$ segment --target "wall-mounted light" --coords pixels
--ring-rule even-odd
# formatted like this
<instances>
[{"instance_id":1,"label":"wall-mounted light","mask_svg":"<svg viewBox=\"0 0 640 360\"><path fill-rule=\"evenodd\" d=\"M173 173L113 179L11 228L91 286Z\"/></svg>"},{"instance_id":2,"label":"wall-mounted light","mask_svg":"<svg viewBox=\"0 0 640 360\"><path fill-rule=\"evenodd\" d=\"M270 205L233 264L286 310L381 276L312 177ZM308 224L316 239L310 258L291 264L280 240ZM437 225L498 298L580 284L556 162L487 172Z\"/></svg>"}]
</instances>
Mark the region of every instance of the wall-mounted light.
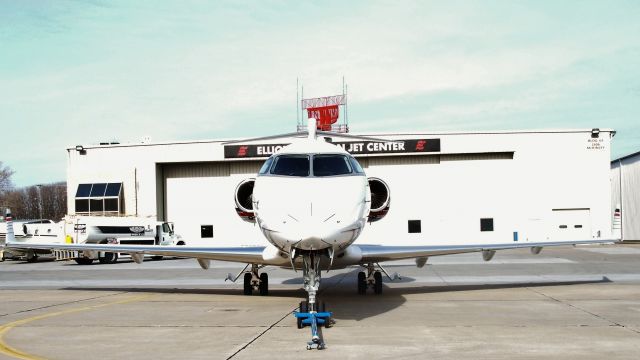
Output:
<instances>
[{"instance_id":1,"label":"wall-mounted light","mask_svg":"<svg viewBox=\"0 0 640 360\"><path fill-rule=\"evenodd\" d=\"M599 128L593 128L591 132L591 138L599 138L600 130Z\"/></svg>"},{"instance_id":2,"label":"wall-mounted light","mask_svg":"<svg viewBox=\"0 0 640 360\"><path fill-rule=\"evenodd\" d=\"M76 145L74 149L80 153L80 155L85 155L86 153L86 149L81 145Z\"/></svg>"}]
</instances>

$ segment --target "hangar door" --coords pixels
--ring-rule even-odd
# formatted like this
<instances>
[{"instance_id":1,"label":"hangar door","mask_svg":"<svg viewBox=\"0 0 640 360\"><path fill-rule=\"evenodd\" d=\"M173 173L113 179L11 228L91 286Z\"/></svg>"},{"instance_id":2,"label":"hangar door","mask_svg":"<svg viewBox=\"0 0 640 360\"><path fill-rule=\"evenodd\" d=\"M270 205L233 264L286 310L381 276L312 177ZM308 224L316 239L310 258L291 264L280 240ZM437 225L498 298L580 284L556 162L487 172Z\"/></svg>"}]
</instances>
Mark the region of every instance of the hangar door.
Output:
<instances>
[{"instance_id":1,"label":"hangar door","mask_svg":"<svg viewBox=\"0 0 640 360\"><path fill-rule=\"evenodd\" d=\"M552 209L552 230L553 240L587 240L592 238L591 230L590 209L586 208L582 209Z\"/></svg>"},{"instance_id":2,"label":"hangar door","mask_svg":"<svg viewBox=\"0 0 640 360\"><path fill-rule=\"evenodd\" d=\"M240 181L250 177L254 177L263 163L260 161L243 161L239 162L215 162L168 164L163 165L164 205L165 220L175 222L176 233L186 239L188 244L225 246L230 244L217 243L218 239L222 239L250 237L253 232L243 232L255 228L240 219L235 212L234 193L235 187ZM242 242L234 245L247 245Z\"/></svg>"}]
</instances>

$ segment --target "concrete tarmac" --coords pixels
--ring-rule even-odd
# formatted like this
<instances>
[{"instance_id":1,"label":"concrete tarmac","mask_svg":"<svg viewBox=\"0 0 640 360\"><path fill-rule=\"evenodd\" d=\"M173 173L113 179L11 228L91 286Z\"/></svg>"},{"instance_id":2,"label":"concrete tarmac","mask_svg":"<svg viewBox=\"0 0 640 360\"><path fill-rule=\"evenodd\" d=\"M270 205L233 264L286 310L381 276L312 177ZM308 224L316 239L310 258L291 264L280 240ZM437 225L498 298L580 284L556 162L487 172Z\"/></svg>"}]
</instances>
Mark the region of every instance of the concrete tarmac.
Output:
<instances>
[{"instance_id":1,"label":"concrete tarmac","mask_svg":"<svg viewBox=\"0 0 640 360\"><path fill-rule=\"evenodd\" d=\"M295 358L400 359L410 358L451 359L640 359L640 245L545 248L540 255L531 255L527 249L498 252L492 262L484 263L479 253L431 258L428 265L420 270L410 261L391 263L384 268L403 277L394 283L385 278L383 295L356 295L356 267L324 273L320 297L334 313L335 326L322 330L327 349L307 351L305 346L310 337L309 328L298 330L292 312L305 297L299 273L277 268L265 268L270 277L270 296L242 296L241 285L222 281L228 272L237 273L243 266L216 261L210 270L202 271L193 259L146 261L142 265L125 260L117 264L81 266L71 262L41 262L33 264L16 261L0 262L0 359L85 359L91 357L102 359L291 359Z\"/></svg>"}]
</instances>

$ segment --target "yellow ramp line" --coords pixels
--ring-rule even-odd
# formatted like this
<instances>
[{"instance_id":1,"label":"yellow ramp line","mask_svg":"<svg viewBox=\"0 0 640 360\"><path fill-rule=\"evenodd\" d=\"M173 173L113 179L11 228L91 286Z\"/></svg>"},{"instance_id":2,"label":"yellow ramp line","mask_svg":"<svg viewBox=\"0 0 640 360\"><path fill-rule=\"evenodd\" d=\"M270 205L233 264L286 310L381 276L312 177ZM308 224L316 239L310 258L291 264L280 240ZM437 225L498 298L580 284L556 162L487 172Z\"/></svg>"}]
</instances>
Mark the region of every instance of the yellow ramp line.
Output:
<instances>
[{"instance_id":1,"label":"yellow ramp line","mask_svg":"<svg viewBox=\"0 0 640 360\"><path fill-rule=\"evenodd\" d=\"M12 328L19 326L35 321L62 315L84 311L90 310L113 305L135 302L151 296L152 295L143 295L112 302L77 308L48 313L43 314L8 323L0 326L0 354L4 354L18 359L29 360L45 360L45 358L27 353L7 345L4 341L4 337Z\"/></svg>"}]
</instances>

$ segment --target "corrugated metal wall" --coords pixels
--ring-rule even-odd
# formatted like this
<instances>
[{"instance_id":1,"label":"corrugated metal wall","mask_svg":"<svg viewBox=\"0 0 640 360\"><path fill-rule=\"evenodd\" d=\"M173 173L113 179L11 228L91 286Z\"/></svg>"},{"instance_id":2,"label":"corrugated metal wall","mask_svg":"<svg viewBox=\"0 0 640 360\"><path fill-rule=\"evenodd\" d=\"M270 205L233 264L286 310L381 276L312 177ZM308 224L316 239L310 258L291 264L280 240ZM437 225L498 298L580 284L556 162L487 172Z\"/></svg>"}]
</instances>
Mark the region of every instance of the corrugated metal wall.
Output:
<instances>
[{"instance_id":1,"label":"corrugated metal wall","mask_svg":"<svg viewBox=\"0 0 640 360\"><path fill-rule=\"evenodd\" d=\"M488 153L477 153L455 154L427 155L403 156L389 156L369 157L357 158L361 165L365 168L372 166L399 165L413 165L434 164L438 164L445 161L465 161L488 160L513 160L514 152L490 152Z\"/></svg>"},{"instance_id":2,"label":"corrugated metal wall","mask_svg":"<svg viewBox=\"0 0 640 360\"><path fill-rule=\"evenodd\" d=\"M621 204L622 216L622 239L628 241L640 241L640 154L628 158L613 162L611 171L612 195L612 209L619 203Z\"/></svg>"},{"instance_id":3,"label":"corrugated metal wall","mask_svg":"<svg viewBox=\"0 0 640 360\"><path fill-rule=\"evenodd\" d=\"M163 165L164 177L167 178L204 177L211 177L228 176L236 174L256 174L265 161L247 161L225 162L170 164ZM486 160L498 160L513 159L514 152L494 152L490 153L447 154L438 155L396 156L361 157L357 159L364 168L371 166L400 165L413 165L438 164L442 161L463 161Z\"/></svg>"},{"instance_id":4,"label":"corrugated metal wall","mask_svg":"<svg viewBox=\"0 0 640 360\"><path fill-rule=\"evenodd\" d=\"M241 161L235 162L230 163L230 175L237 174L243 174L256 175L260 169L264 161Z\"/></svg>"},{"instance_id":5,"label":"corrugated metal wall","mask_svg":"<svg viewBox=\"0 0 640 360\"><path fill-rule=\"evenodd\" d=\"M363 167L366 168L370 166L400 165L411 165L434 164L440 164L440 156L436 155L429 155L427 156L390 156L378 157L358 158L358 160Z\"/></svg>"},{"instance_id":6,"label":"corrugated metal wall","mask_svg":"<svg viewBox=\"0 0 640 360\"><path fill-rule=\"evenodd\" d=\"M514 152L490 152L488 153L476 153L454 154L444 154L440 156L440 161L463 161L486 160L513 160Z\"/></svg>"},{"instance_id":7,"label":"corrugated metal wall","mask_svg":"<svg viewBox=\"0 0 640 360\"><path fill-rule=\"evenodd\" d=\"M230 176L230 163L194 163L178 164L164 165L164 178L182 178L205 177L213 177Z\"/></svg>"},{"instance_id":8,"label":"corrugated metal wall","mask_svg":"<svg viewBox=\"0 0 640 360\"><path fill-rule=\"evenodd\" d=\"M164 178L182 178L205 177L222 177L237 174L256 174L263 163L263 161L239 161L237 162L222 162L200 163L166 164L163 166Z\"/></svg>"}]
</instances>

